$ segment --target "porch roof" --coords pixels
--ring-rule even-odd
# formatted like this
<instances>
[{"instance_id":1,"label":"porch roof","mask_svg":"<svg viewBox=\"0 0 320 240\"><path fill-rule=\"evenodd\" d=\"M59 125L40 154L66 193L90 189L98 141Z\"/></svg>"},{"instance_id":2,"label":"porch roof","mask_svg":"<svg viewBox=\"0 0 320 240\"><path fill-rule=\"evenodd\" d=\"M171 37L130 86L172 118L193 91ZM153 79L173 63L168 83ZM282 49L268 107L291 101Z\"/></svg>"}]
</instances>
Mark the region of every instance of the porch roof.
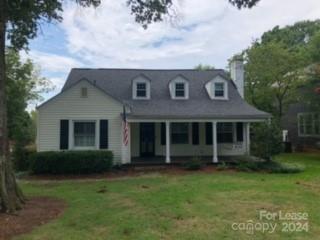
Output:
<instances>
[{"instance_id":1,"label":"porch roof","mask_svg":"<svg viewBox=\"0 0 320 240\"><path fill-rule=\"evenodd\" d=\"M201 101L197 100L194 101L190 99L186 101L181 100L179 101L162 100L152 101L131 101L126 104L130 106L130 111L127 115L128 119L228 119L233 120L237 119L256 120L262 120L270 118L271 115L255 108L245 102L242 99L238 101L231 99L224 101L213 101L207 97L207 99L203 98Z\"/></svg>"}]
</instances>

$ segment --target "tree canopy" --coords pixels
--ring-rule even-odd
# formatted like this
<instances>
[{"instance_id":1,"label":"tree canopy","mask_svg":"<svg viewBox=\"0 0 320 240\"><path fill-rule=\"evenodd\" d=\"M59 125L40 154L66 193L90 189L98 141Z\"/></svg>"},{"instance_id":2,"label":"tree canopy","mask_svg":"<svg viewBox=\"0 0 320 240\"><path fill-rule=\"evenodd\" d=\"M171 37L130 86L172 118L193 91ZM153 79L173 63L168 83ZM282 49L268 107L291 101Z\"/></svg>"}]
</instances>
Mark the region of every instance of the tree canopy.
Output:
<instances>
[{"instance_id":1,"label":"tree canopy","mask_svg":"<svg viewBox=\"0 0 320 240\"><path fill-rule=\"evenodd\" d=\"M310 41L314 35L320 31L320 20L313 21L302 21L298 22L293 25L288 26L281 28L278 25L271 30L264 33L261 38L261 44L266 44L272 42L277 42L282 43L284 47L288 48L291 50L296 50L300 48L304 48L307 47Z\"/></svg>"},{"instance_id":2,"label":"tree canopy","mask_svg":"<svg viewBox=\"0 0 320 240\"><path fill-rule=\"evenodd\" d=\"M207 70L211 70L215 69L215 67L211 65L201 64L199 64L193 68L196 70L204 71Z\"/></svg>"},{"instance_id":3,"label":"tree canopy","mask_svg":"<svg viewBox=\"0 0 320 240\"><path fill-rule=\"evenodd\" d=\"M303 86L303 88L301 91L300 95L302 100L306 103L313 109L320 111L320 30L311 40L308 49L312 63L307 69L306 72L307 80Z\"/></svg>"},{"instance_id":4,"label":"tree canopy","mask_svg":"<svg viewBox=\"0 0 320 240\"><path fill-rule=\"evenodd\" d=\"M276 27L269 31L263 34L261 38L254 42L249 48L244 51L246 75L246 97L249 102L260 109L274 114L274 115L280 119L286 107L291 103L297 101L301 98L299 92L302 86L306 86L312 83L315 76L307 77L311 65L318 61L320 45L316 39L320 32L320 20L308 21L299 22L291 26L287 26L283 28Z\"/></svg>"},{"instance_id":5,"label":"tree canopy","mask_svg":"<svg viewBox=\"0 0 320 240\"><path fill-rule=\"evenodd\" d=\"M288 104L294 100L296 88L299 86L301 80L299 71L303 64L300 55L292 53L281 44L275 42L271 42L266 44L254 45L247 53L245 57L246 61L245 69L246 79L246 97L248 101L262 110L272 113L276 117L281 118L285 109L284 109Z\"/></svg>"},{"instance_id":6,"label":"tree canopy","mask_svg":"<svg viewBox=\"0 0 320 240\"><path fill-rule=\"evenodd\" d=\"M32 101L41 99L40 93L51 90L50 83L47 79L40 77L39 70L35 64L29 59L23 62L20 58L19 53L11 49L6 49L7 84L6 88L7 94L7 100L8 108L7 106L8 118L8 135L10 140L23 145L27 144L34 140L34 131L32 128L31 118L29 114L26 110L29 102Z\"/></svg>"}]
</instances>

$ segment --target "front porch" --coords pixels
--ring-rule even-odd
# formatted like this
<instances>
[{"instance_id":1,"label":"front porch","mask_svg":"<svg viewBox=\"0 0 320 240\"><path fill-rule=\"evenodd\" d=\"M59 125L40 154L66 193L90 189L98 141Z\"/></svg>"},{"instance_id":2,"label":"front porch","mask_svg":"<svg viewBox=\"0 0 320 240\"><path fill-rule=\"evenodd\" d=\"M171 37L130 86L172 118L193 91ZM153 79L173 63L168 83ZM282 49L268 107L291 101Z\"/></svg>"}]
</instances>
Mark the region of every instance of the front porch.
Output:
<instances>
[{"instance_id":1,"label":"front porch","mask_svg":"<svg viewBox=\"0 0 320 240\"><path fill-rule=\"evenodd\" d=\"M122 151L122 164L146 165L173 164L181 164L191 159L196 157L205 163L217 163L222 160L230 160L232 156L236 156L249 154L250 146L250 122L246 121L233 121L229 120L221 121L186 121L182 120L170 121L128 121L129 129L129 142L127 146L123 146Z\"/></svg>"}]
</instances>

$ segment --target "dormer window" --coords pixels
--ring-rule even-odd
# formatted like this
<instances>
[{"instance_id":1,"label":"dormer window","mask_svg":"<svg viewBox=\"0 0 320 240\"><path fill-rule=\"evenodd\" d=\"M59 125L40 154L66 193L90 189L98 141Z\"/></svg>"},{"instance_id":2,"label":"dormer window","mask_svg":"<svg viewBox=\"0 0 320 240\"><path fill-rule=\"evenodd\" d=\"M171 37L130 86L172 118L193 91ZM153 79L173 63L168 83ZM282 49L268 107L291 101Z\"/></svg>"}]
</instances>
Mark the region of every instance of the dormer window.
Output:
<instances>
[{"instance_id":1,"label":"dormer window","mask_svg":"<svg viewBox=\"0 0 320 240\"><path fill-rule=\"evenodd\" d=\"M175 97L180 97L185 98L185 83L175 83Z\"/></svg>"},{"instance_id":2,"label":"dormer window","mask_svg":"<svg viewBox=\"0 0 320 240\"><path fill-rule=\"evenodd\" d=\"M205 85L207 91L210 98L216 100L228 100L228 80L220 76L219 75L212 80L208 82L207 81L206 87Z\"/></svg>"},{"instance_id":3,"label":"dormer window","mask_svg":"<svg viewBox=\"0 0 320 240\"><path fill-rule=\"evenodd\" d=\"M169 84L169 88L170 94L172 99L184 100L189 98L189 81L182 76L180 75L171 80Z\"/></svg>"},{"instance_id":4,"label":"dormer window","mask_svg":"<svg viewBox=\"0 0 320 240\"><path fill-rule=\"evenodd\" d=\"M225 84L220 82L216 82L215 84L214 82L214 95L216 98L223 97L225 96L225 92L224 88Z\"/></svg>"},{"instance_id":5,"label":"dormer window","mask_svg":"<svg viewBox=\"0 0 320 240\"><path fill-rule=\"evenodd\" d=\"M140 98L145 98L147 95L146 83L144 82L137 82L136 87L136 95L138 98L142 97Z\"/></svg>"},{"instance_id":6,"label":"dormer window","mask_svg":"<svg viewBox=\"0 0 320 240\"><path fill-rule=\"evenodd\" d=\"M143 76L138 76L133 80L132 87L132 93L133 99L140 99L144 100L146 99L150 99L150 80Z\"/></svg>"}]
</instances>

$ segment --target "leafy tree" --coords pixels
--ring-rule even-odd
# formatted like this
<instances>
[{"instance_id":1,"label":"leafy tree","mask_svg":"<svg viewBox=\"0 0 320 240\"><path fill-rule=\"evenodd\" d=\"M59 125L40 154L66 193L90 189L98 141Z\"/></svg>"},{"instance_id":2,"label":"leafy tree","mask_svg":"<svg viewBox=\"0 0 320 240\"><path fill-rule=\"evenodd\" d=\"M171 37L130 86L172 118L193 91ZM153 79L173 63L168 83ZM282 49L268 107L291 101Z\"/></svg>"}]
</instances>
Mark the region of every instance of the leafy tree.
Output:
<instances>
[{"instance_id":1,"label":"leafy tree","mask_svg":"<svg viewBox=\"0 0 320 240\"><path fill-rule=\"evenodd\" d=\"M266 44L262 44L255 42L251 48L246 51L245 57L246 65L245 63L246 83L245 89L246 93L245 96L249 102L262 110L272 113L280 120L286 107L293 101L296 95L296 89L301 82L301 77L300 68L303 64L303 58L297 53L292 53L280 43L272 42Z\"/></svg>"},{"instance_id":2,"label":"leafy tree","mask_svg":"<svg viewBox=\"0 0 320 240\"><path fill-rule=\"evenodd\" d=\"M282 43L284 47L285 47L293 51L301 51L299 52L305 51L308 46L308 44L315 34L316 35L320 30L320 20L313 21L304 21L298 22L293 25L280 28L278 25L271 30L264 33L261 38L261 44L266 44L271 42L275 42Z\"/></svg>"},{"instance_id":3,"label":"leafy tree","mask_svg":"<svg viewBox=\"0 0 320 240\"><path fill-rule=\"evenodd\" d=\"M30 115L26 110L27 106L30 101L38 100L41 98L40 93L49 91L51 89L48 81L44 78L39 77L39 72L37 68L31 60L21 61L19 53L11 49L6 49L7 82L6 90L8 107L7 105L8 123L8 137L14 144L13 152L14 151L13 157L15 168L21 170L26 170L27 167L25 153L26 145L34 142L35 138L35 125Z\"/></svg>"},{"instance_id":4,"label":"leafy tree","mask_svg":"<svg viewBox=\"0 0 320 240\"><path fill-rule=\"evenodd\" d=\"M21 191L17 186L8 153L7 109L6 92L5 50L6 36L10 42L10 47L19 50L23 48L27 48L28 40L36 37L39 27L42 22L56 22L62 20L61 14L63 10L63 0L48 0L44 1L30 0L0 0L0 140L1 144L0 151L0 207L2 211L13 212L20 208L25 199ZM140 23L145 27L150 23L163 20L163 16L169 13L169 10L172 5L172 0L127 0L127 4L131 9L131 13L135 16L135 20ZM230 3L237 6L238 8L245 7L249 8L255 5L259 0L229 0ZM92 6L97 7L101 4L101 0L73 0L82 7L88 7Z\"/></svg>"},{"instance_id":5,"label":"leafy tree","mask_svg":"<svg viewBox=\"0 0 320 240\"><path fill-rule=\"evenodd\" d=\"M193 68L196 70L204 71L207 70L211 70L215 69L214 66L203 64L199 64Z\"/></svg>"},{"instance_id":6,"label":"leafy tree","mask_svg":"<svg viewBox=\"0 0 320 240\"><path fill-rule=\"evenodd\" d=\"M313 64L312 64L308 67L306 71L307 73L306 81L301 88L299 94L300 92L301 99L313 109L317 110L315 111L320 111L320 30L312 39L309 46L308 51L310 55Z\"/></svg>"},{"instance_id":7,"label":"leafy tree","mask_svg":"<svg viewBox=\"0 0 320 240\"><path fill-rule=\"evenodd\" d=\"M6 93L7 91L7 100L8 108L7 106L8 122L8 135L9 139L23 146L33 141L35 136L34 131L32 128L32 122L31 117L26 110L29 102L32 101L41 99L40 92L47 92L51 90L50 83L47 79L39 77L39 71L32 61L28 59L24 62L21 61L19 53L11 49L7 49L6 52L7 80Z\"/></svg>"}]
</instances>

